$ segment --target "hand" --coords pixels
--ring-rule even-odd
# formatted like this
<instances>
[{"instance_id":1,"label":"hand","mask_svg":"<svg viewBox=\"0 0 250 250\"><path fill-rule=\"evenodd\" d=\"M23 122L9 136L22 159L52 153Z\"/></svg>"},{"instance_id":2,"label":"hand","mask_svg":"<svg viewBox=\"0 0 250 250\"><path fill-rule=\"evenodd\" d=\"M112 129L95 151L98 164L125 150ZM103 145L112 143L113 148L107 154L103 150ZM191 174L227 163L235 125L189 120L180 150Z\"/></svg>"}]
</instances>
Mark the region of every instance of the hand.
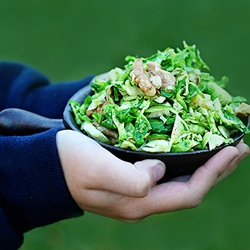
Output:
<instances>
[{"instance_id":1,"label":"hand","mask_svg":"<svg viewBox=\"0 0 250 250\"><path fill-rule=\"evenodd\" d=\"M169 212L184 209L193 208L199 205L202 200L209 190L233 172L240 160L244 158L249 153L249 147L241 141L236 147L226 147L218 153L202 166L191 176L189 180L184 182L176 181L172 181L158 185L157 182L164 175L165 169L165 165L161 162L157 160L146 160L132 164L119 159L103 148L99 144L80 133L68 130L64 130L57 133L57 144L59 155L67 184L72 196L80 208L87 211L120 220L130 222L136 222L152 214Z\"/></svg>"}]
</instances>

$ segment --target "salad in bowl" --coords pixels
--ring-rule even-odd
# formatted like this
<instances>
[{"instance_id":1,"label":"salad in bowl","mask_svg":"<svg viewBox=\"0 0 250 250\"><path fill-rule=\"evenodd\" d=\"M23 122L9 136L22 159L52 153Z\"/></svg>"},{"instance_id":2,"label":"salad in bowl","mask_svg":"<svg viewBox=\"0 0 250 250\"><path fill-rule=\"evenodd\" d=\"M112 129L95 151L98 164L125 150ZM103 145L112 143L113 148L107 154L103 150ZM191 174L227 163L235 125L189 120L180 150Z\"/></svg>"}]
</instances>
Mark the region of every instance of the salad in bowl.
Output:
<instances>
[{"instance_id":1,"label":"salad in bowl","mask_svg":"<svg viewBox=\"0 0 250 250\"><path fill-rule=\"evenodd\" d=\"M248 126L248 117L250 113L250 107L244 97L231 95L226 89L228 78L215 79L211 74L208 66L202 59L199 51L195 45L190 46L183 42L183 49L167 48L163 51L158 51L150 57L127 56L125 59L126 63L123 68L113 68L108 73L95 77L91 84L91 91L81 104L73 99L69 101L76 123L82 132L102 143L126 150L153 153L165 153L188 152L207 150L211 151L223 145L228 145L234 143L234 135L238 133L245 134L249 133Z\"/></svg>"}]
</instances>

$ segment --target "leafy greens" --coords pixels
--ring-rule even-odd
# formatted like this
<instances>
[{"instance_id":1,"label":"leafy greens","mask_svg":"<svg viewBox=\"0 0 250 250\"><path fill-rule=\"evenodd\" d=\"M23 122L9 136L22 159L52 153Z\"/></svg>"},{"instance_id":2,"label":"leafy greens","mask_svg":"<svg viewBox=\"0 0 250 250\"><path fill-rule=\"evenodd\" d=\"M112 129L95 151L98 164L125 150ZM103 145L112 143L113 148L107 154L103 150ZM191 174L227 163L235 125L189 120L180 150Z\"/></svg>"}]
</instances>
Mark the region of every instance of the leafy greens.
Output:
<instances>
[{"instance_id":1,"label":"leafy greens","mask_svg":"<svg viewBox=\"0 0 250 250\"><path fill-rule=\"evenodd\" d=\"M176 49L168 48L163 51L158 51L153 55L147 58L140 58L133 56L127 56L124 68L114 68L108 74L108 81L97 76L91 84L93 94L88 96L82 104L70 100L71 106L76 122L84 133L99 141L125 149L152 152L184 152L205 149L211 150L221 145L233 142L232 136L237 132L249 133L248 127L236 116L242 115L249 116L250 108L244 97L233 97L225 90L228 80L225 76L217 81L210 73L209 67L202 59L199 51L195 45L189 46L184 41L184 49Z\"/></svg>"}]
</instances>

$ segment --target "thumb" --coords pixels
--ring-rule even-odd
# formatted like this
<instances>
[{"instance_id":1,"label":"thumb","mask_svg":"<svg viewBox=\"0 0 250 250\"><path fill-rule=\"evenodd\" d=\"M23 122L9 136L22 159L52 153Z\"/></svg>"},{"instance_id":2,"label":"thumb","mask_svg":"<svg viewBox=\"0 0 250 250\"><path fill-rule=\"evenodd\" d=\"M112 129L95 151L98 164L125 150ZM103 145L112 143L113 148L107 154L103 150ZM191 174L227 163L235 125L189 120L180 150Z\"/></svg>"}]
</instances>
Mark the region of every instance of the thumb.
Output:
<instances>
[{"instance_id":1,"label":"thumb","mask_svg":"<svg viewBox=\"0 0 250 250\"><path fill-rule=\"evenodd\" d=\"M164 163L158 160L142 160L144 161L139 161L135 163L134 164L134 169L133 169L130 174L129 172L126 179L128 180L126 189L126 182L124 182L124 190L128 190L127 191L126 195L137 197L142 197L146 196L149 192L152 186L153 186L164 176L166 168Z\"/></svg>"},{"instance_id":2,"label":"thumb","mask_svg":"<svg viewBox=\"0 0 250 250\"><path fill-rule=\"evenodd\" d=\"M89 188L98 189L104 190L132 197L143 197L147 195L152 186L154 186L156 182L162 178L165 172L165 165L161 161L157 160L147 160L139 161L133 164L123 161L113 156L113 154L110 158L107 156L110 154L106 154L106 158L99 167L99 171L95 171L96 179L95 183L89 183ZM110 161L106 161L108 157Z\"/></svg>"},{"instance_id":3,"label":"thumb","mask_svg":"<svg viewBox=\"0 0 250 250\"><path fill-rule=\"evenodd\" d=\"M150 176L150 182L152 185L156 183L164 176L166 169L165 164L162 162L158 160L145 160L134 163L134 165L138 171L141 171Z\"/></svg>"},{"instance_id":4,"label":"thumb","mask_svg":"<svg viewBox=\"0 0 250 250\"><path fill-rule=\"evenodd\" d=\"M61 132L58 133L57 139L60 158L62 160L64 172L67 179L71 179L73 183L78 181L83 188L97 190L109 191L115 193L133 197L143 197L148 193L150 189L158 180L162 178L165 172L165 166L160 160L145 160L137 162L134 164L121 160L102 147L94 141L76 132L71 131Z\"/></svg>"}]
</instances>

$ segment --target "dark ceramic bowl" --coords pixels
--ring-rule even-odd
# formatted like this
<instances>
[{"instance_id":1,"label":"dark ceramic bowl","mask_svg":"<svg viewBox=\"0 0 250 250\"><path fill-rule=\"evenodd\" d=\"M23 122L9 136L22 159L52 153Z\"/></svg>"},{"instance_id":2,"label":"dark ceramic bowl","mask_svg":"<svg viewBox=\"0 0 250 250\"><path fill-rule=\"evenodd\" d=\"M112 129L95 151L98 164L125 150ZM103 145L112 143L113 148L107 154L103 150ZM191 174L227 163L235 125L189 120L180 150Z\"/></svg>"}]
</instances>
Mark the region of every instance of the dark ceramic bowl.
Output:
<instances>
[{"instance_id":1,"label":"dark ceramic bowl","mask_svg":"<svg viewBox=\"0 0 250 250\"><path fill-rule=\"evenodd\" d=\"M191 175L196 169L202 165L214 155L222 149L229 145L224 145L210 151L208 150L199 150L191 152L175 153L167 152L169 153L152 153L136 151L127 150L116 147L101 142L97 142L102 146L116 156L121 159L132 163L143 160L148 159L158 159L162 161L166 164L166 173L161 181L166 181L173 178L185 175ZM65 109L64 114L64 123L65 127L77 131L82 132L79 127L76 123L72 112L69 103L68 103ZM91 94L91 90L90 86L86 86L74 94L71 99L82 104L86 96ZM237 133L234 137L234 143L229 144L233 146L237 145L244 135L244 133ZM243 119L244 124L248 126L248 118Z\"/></svg>"}]
</instances>

